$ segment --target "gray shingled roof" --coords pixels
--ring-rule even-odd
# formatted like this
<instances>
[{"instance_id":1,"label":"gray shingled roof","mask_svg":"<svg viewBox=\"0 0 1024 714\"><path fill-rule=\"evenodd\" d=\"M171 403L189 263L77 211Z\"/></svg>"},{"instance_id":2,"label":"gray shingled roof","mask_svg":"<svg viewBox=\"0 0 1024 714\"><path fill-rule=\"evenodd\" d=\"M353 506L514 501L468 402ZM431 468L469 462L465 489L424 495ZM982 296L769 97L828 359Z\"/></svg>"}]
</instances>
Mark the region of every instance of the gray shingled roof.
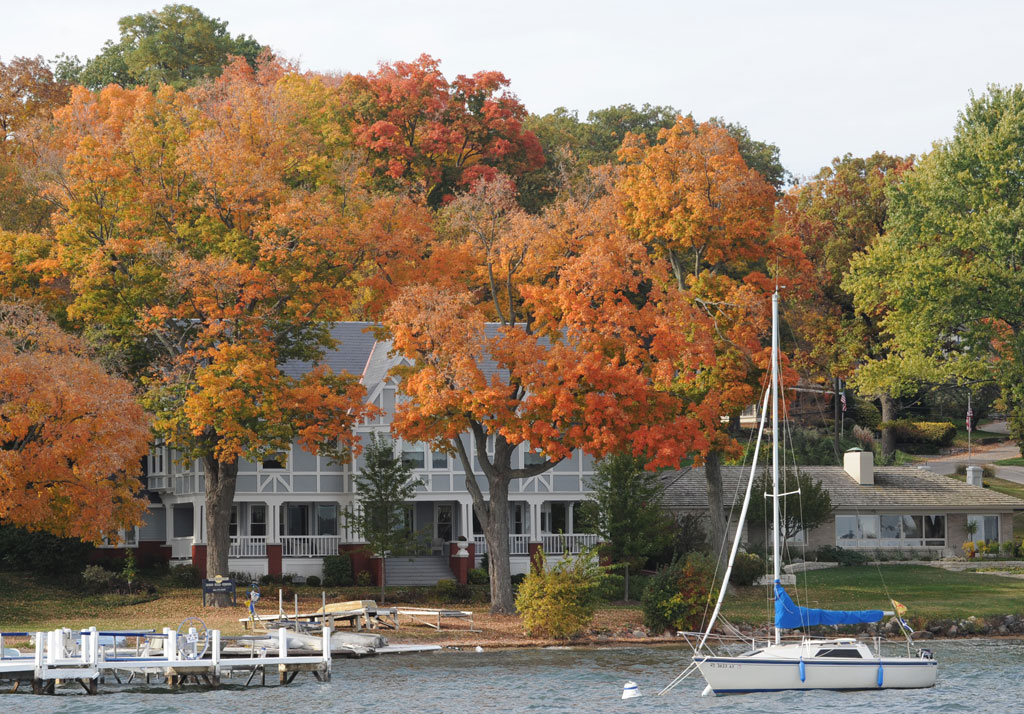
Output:
<instances>
[{"instance_id":1,"label":"gray shingled roof","mask_svg":"<svg viewBox=\"0 0 1024 714\"><path fill-rule=\"evenodd\" d=\"M337 341L337 347L326 352L320 363L329 366L335 373L346 372L358 376L362 375L376 339L370 330L375 324L367 322L339 322L332 326L330 332L333 339ZM291 377L299 377L311 369L313 363L296 360L292 360L282 365L282 372Z\"/></svg>"},{"instance_id":2,"label":"gray shingled roof","mask_svg":"<svg viewBox=\"0 0 1024 714\"><path fill-rule=\"evenodd\" d=\"M859 485L839 466L802 466L801 470L823 485L828 491L837 510L860 509L876 511L927 508L940 508L944 510L957 510L971 508L999 509L1016 511L1024 510L1024 501L989 489L976 487L946 476L936 474L914 467L874 467L875 485ZM665 473L662 478L666 486L664 501L666 507L675 510L701 510L707 508L706 482L703 467L695 467L688 470L678 470ZM727 504L735 493L741 502L749 474L749 467L722 466L723 496Z\"/></svg>"}]
</instances>

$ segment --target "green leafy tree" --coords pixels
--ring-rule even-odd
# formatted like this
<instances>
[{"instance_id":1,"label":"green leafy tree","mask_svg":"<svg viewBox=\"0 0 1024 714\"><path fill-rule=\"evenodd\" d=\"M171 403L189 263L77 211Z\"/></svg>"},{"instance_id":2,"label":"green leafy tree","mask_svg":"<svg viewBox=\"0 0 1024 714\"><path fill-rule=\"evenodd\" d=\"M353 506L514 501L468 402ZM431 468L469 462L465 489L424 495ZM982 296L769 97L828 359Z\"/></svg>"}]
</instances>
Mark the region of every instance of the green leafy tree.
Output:
<instances>
[{"instance_id":1,"label":"green leafy tree","mask_svg":"<svg viewBox=\"0 0 1024 714\"><path fill-rule=\"evenodd\" d=\"M153 86L168 84L180 89L219 76L231 56L241 56L253 67L264 48L253 37L245 35L231 36L227 29L227 23L207 16L195 7L183 4L170 4L159 10L122 17L119 21L120 39L116 42L109 40L98 55L90 59L79 69L77 58L64 56L58 57L58 74L95 90L112 83L128 88L140 85Z\"/></svg>"},{"instance_id":2,"label":"green leafy tree","mask_svg":"<svg viewBox=\"0 0 1024 714\"><path fill-rule=\"evenodd\" d=\"M829 493L820 480L816 481L809 475L798 468L780 475L780 492L787 494L780 497L780 544L784 552L786 543L802 531L806 533L827 522L835 510ZM764 508L754 507L749 510L747 519L750 526L750 533L769 532L772 520L770 500L761 497L772 492L770 468L762 468L756 477L753 486L751 498L754 503L761 502L767 504Z\"/></svg>"},{"instance_id":3,"label":"green leafy tree","mask_svg":"<svg viewBox=\"0 0 1024 714\"><path fill-rule=\"evenodd\" d=\"M960 115L952 139L940 143L898 184L887 191L890 204L885 234L876 240L866 253L855 257L843 287L853 293L858 311L879 318L887 339L888 354L863 366L857 378L862 388L909 390L921 382L968 383L994 380L1001 389L1001 406L1008 415L1013 439L1024 444L1024 253L1020 237L1024 231L1024 187L1020 167L1024 161L1024 86L991 86L985 94L973 98Z\"/></svg>"},{"instance_id":4,"label":"green leafy tree","mask_svg":"<svg viewBox=\"0 0 1024 714\"><path fill-rule=\"evenodd\" d=\"M629 600L630 566L642 567L647 557L663 548L665 534L670 531L669 518L661 506L663 486L660 480L660 472L645 469L645 460L626 453L618 453L598 462L591 483L594 491L593 500L596 512L595 524L605 543L604 550L614 563L623 563L625 578L625 599Z\"/></svg>"},{"instance_id":5,"label":"green leafy tree","mask_svg":"<svg viewBox=\"0 0 1024 714\"><path fill-rule=\"evenodd\" d=\"M350 527L359 532L367 543L368 548L382 558L381 601L385 598L386 576L386 559L389 553L399 553L411 544L414 535L405 528L405 518L407 503L413 499L418 481L412 477L412 467L395 456L393 443L387 439L372 433L365 450L365 465L353 477L359 498L359 507L347 511L346 516Z\"/></svg>"},{"instance_id":6,"label":"green leafy tree","mask_svg":"<svg viewBox=\"0 0 1024 714\"><path fill-rule=\"evenodd\" d=\"M889 207L886 189L897 182L913 163L913 159L877 152L865 159L848 154L823 167L812 180L791 190L777 205L777 230L797 237L812 267L812 277L788 316L798 341L797 361L802 371L832 384L839 392L839 380L851 378L861 361L883 357L886 349L877 315L857 314L852 293L841 284L849 270L852 257L864 250L884 229ZM897 418L899 404L894 395L884 388L864 388L865 395L879 400L885 421ZM882 460L889 461L895 452L895 443L890 430L882 430ZM835 399L833 405L836 428L833 441L834 459L840 459L839 404Z\"/></svg>"}]
</instances>

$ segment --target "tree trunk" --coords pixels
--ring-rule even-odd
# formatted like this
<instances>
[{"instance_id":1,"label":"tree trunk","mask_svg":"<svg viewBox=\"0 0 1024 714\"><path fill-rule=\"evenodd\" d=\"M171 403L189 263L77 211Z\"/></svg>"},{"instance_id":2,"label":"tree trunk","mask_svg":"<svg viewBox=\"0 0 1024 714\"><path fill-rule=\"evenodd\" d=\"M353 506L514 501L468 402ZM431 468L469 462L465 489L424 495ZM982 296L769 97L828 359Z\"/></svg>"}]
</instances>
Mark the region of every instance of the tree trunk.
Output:
<instances>
[{"instance_id":1,"label":"tree trunk","mask_svg":"<svg viewBox=\"0 0 1024 714\"><path fill-rule=\"evenodd\" d=\"M625 564L624 593L624 599L627 603L629 600L629 581L630 577L629 568L629 564L628 560Z\"/></svg>"},{"instance_id":2,"label":"tree trunk","mask_svg":"<svg viewBox=\"0 0 1024 714\"><path fill-rule=\"evenodd\" d=\"M881 457L880 459L882 464L891 464L894 458L896 448L895 439L895 431L890 428L882 428L881 433ZM883 424L893 421L897 418L897 413L896 400L887 394L880 395L881 409L881 416Z\"/></svg>"},{"instance_id":3,"label":"tree trunk","mask_svg":"<svg viewBox=\"0 0 1024 714\"><path fill-rule=\"evenodd\" d=\"M230 520L235 492L238 467L237 458L229 462L220 462L210 455L204 458L205 484L207 577L212 578L216 575L229 576ZM217 607L225 607L231 604L227 594L218 594L213 596L213 604Z\"/></svg>"},{"instance_id":4,"label":"tree trunk","mask_svg":"<svg viewBox=\"0 0 1024 714\"><path fill-rule=\"evenodd\" d=\"M720 457L717 451L712 450L706 457L705 468L705 474L707 485L708 512L711 534L711 540L712 552L717 561L719 573L724 573L724 569L727 550L726 546L727 528L723 498Z\"/></svg>"},{"instance_id":5,"label":"tree trunk","mask_svg":"<svg viewBox=\"0 0 1024 714\"><path fill-rule=\"evenodd\" d=\"M512 593L509 554L508 492L509 478L501 477L489 480L489 511L486 523L482 523L487 545L490 581L491 612L497 614L515 614L515 607Z\"/></svg>"},{"instance_id":6,"label":"tree trunk","mask_svg":"<svg viewBox=\"0 0 1024 714\"><path fill-rule=\"evenodd\" d=\"M381 565L380 598L380 602L384 604L385 600L386 574L386 557L382 552L381 557Z\"/></svg>"}]
</instances>

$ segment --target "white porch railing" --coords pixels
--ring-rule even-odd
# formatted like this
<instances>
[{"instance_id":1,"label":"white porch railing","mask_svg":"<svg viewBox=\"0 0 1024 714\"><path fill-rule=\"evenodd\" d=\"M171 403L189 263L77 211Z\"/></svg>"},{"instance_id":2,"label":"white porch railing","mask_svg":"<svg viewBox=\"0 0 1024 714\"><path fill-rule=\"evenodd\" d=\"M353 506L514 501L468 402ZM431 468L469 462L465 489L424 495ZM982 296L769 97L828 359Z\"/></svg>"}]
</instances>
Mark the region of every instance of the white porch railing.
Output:
<instances>
[{"instance_id":1,"label":"white porch railing","mask_svg":"<svg viewBox=\"0 0 1024 714\"><path fill-rule=\"evenodd\" d=\"M345 542L343 536L320 535L316 536L281 536L283 557L321 557L331 555L337 555L339 551L339 545Z\"/></svg>"},{"instance_id":2,"label":"white porch railing","mask_svg":"<svg viewBox=\"0 0 1024 714\"><path fill-rule=\"evenodd\" d=\"M509 536L509 554L513 556L520 555L529 555L529 535L518 535L514 534Z\"/></svg>"},{"instance_id":3,"label":"white porch railing","mask_svg":"<svg viewBox=\"0 0 1024 714\"><path fill-rule=\"evenodd\" d=\"M266 546L267 540L266 536L232 536L230 544L229 555L230 558L259 558L266 557L267 553Z\"/></svg>"},{"instance_id":4,"label":"white porch railing","mask_svg":"<svg viewBox=\"0 0 1024 714\"><path fill-rule=\"evenodd\" d=\"M184 538L172 538L167 541L171 548L173 559L191 559L193 540L190 536Z\"/></svg>"},{"instance_id":5,"label":"white porch railing","mask_svg":"<svg viewBox=\"0 0 1024 714\"><path fill-rule=\"evenodd\" d=\"M578 554L583 548L596 546L599 541L599 536L595 534L555 534L555 535L541 535L542 546L546 554L557 556L561 555L567 551L571 554ZM529 535L509 535L509 554L513 556L529 555ZM486 540L483 535L474 535L475 551L477 556L482 555L487 552Z\"/></svg>"},{"instance_id":6,"label":"white porch railing","mask_svg":"<svg viewBox=\"0 0 1024 714\"><path fill-rule=\"evenodd\" d=\"M542 547L547 555L561 555L567 552L574 555L578 554L585 548L597 545L599 537L595 534L556 534L552 535L542 535Z\"/></svg>"}]
</instances>

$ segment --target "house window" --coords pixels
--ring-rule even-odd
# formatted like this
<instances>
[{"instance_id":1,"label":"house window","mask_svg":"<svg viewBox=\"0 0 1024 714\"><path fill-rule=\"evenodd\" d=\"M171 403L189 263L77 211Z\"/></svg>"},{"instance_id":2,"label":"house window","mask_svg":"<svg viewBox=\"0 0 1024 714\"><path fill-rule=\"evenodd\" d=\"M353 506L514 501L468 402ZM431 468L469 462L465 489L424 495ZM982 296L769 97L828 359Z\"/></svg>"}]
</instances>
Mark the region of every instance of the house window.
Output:
<instances>
[{"instance_id":1,"label":"house window","mask_svg":"<svg viewBox=\"0 0 1024 714\"><path fill-rule=\"evenodd\" d=\"M192 537L194 533L194 512L192 504L174 505L171 510L172 514L172 533L174 538L179 538Z\"/></svg>"},{"instance_id":2,"label":"house window","mask_svg":"<svg viewBox=\"0 0 1024 714\"><path fill-rule=\"evenodd\" d=\"M944 546L946 541L946 517L943 515L927 515L923 517L924 521L924 537L926 546Z\"/></svg>"},{"instance_id":3,"label":"house window","mask_svg":"<svg viewBox=\"0 0 1024 714\"><path fill-rule=\"evenodd\" d=\"M453 525L453 513L451 504L441 504L435 504L435 538L445 542L452 541Z\"/></svg>"},{"instance_id":4,"label":"house window","mask_svg":"<svg viewBox=\"0 0 1024 714\"><path fill-rule=\"evenodd\" d=\"M946 519L944 515L882 514L884 515L838 515L835 520L837 545L850 548L910 548L926 546L945 546Z\"/></svg>"},{"instance_id":5,"label":"house window","mask_svg":"<svg viewBox=\"0 0 1024 714\"><path fill-rule=\"evenodd\" d=\"M546 462L546 458L542 455L534 452L531 449L524 452L523 461L524 467L528 467L542 464Z\"/></svg>"},{"instance_id":6,"label":"house window","mask_svg":"<svg viewBox=\"0 0 1024 714\"><path fill-rule=\"evenodd\" d=\"M404 464L414 469L421 469L425 467L425 448L423 444L419 443L415 443L411 444L403 442L401 458Z\"/></svg>"},{"instance_id":7,"label":"house window","mask_svg":"<svg viewBox=\"0 0 1024 714\"><path fill-rule=\"evenodd\" d=\"M442 452L432 451L431 460L431 466L435 469L448 469L448 455Z\"/></svg>"},{"instance_id":8,"label":"house window","mask_svg":"<svg viewBox=\"0 0 1024 714\"><path fill-rule=\"evenodd\" d=\"M284 451L269 454L261 461L262 470L282 470L286 469L288 458L288 452Z\"/></svg>"},{"instance_id":9,"label":"house window","mask_svg":"<svg viewBox=\"0 0 1024 714\"><path fill-rule=\"evenodd\" d=\"M265 537L267 534L267 527L266 518L267 514L266 505L262 504L255 504L250 506L250 535L255 536L261 536Z\"/></svg>"},{"instance_id":10,"label":"house window","mask_svg":"<svg viewBox=\"0 0 1024 714\"><path fill-rule=\"evenodd\" d=\"M317 533L320 535L338 535L338 508L337 504L331 503L321 503L317 505Z\"/></svg>"},{"instance_id":11,"label":"house window","mask_svg":"<svg viewBox=\"0 0 1024 714\"><path fill-rule=\"evenodd\" d=\"M288 536L299 536L310 535L309 530L309 521L310 509L308 504L286 504L286 524L282 524L286 529L284 534Z\"/></svg>"},{"instance_id":12,"label":"house window","mask_svg":"<svg viewBox=\"0 0 1024 714\"><path fill-rule=\"evenodd\" d=\"M968 524L972 523L976 524L976 530L973 536L973 541L995 542L999 542L1000 538L999 533L999 515L968 515L967 520Z\"/></svg>"},{"instance_id":13,"label":"house window","mask_svg":"<svg viewBox=\"0 0 1024 714\"><path fill-rule=\"evenodd\" d=\"M878 547L879 531L879 516L858 516L842 515L836 517L836 536L838 545L846 547Z\"/></svg>"},{"instance_id":14,"label":"house window","mask_svg":"<svg viewBox=\"0 0 1024 714\"><path fill-rule=\"evenodd\" d=\"M164 475L168 472L166 470L168 463L167 452L167 448L162 446L157 446L152 449L150 455L149 473L152 475Z\"/></svg>"}]
</instances>

